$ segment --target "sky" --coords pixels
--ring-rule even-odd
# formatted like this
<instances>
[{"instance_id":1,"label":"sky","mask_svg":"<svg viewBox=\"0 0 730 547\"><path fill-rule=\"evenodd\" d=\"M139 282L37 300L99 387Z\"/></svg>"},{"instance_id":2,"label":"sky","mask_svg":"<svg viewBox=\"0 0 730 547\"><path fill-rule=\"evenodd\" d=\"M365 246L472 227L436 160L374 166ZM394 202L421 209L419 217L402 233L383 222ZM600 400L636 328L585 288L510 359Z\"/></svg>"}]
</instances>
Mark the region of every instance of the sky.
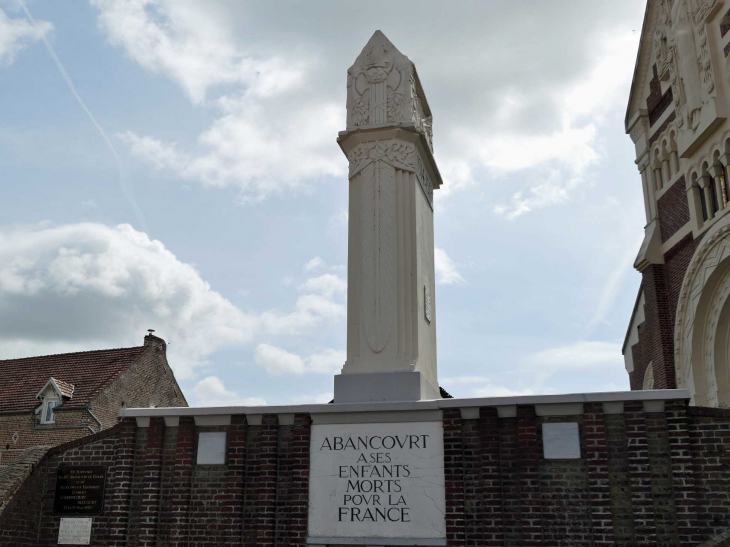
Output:
<instances>
[{"instance_id":1,"label":"sky","mask_svg":"<svg viewBox=\"0 0 730 547\"><path fill-rule=\"evenodd\" d=\"M243 2L235 0L97 0L70 2L51 0L0 0L0 287L0 359L140 345L148 328L168 342L168 359L190 405L293 404L330 401L334 375L346 361L347 161L336 143L337 132L345 129L346 71L378 28L416 65L434 117L434 149L445 184L435 192L436 295L439 383L456 397L629 390L621 347L641 278L632 266L642 238L645 215L632 144L623 123L643 16L643 3L634 0L398 1Z\"/></svg>"}]
</instances>

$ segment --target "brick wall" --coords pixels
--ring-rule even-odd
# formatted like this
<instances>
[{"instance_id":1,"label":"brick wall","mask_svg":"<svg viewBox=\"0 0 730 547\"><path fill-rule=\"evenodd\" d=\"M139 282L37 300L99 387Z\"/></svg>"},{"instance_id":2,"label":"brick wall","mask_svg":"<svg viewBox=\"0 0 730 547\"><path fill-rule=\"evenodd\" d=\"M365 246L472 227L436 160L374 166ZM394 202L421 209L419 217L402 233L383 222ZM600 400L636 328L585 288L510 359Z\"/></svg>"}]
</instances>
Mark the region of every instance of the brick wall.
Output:
<instances>
[{"instance_id":1,"label":"brick wall","mask_svg":"<svg viewBox=\"0 0 730 547\"><path fill-rule=\"evenodd\" d=\"M681 176L657 201L657 210L660 226L661 240L663 244L666 241L687 223L689 222L690 216L685 184L685 177Z\"/></svg>"},{"instance_id":2,"label":"brick wall","mask_svg":"<svg viewBox=\"0 0 730 547\"><path fill-rule=\"evenodd\" d=\"M499 418L495 408L483 407L476 419L463 419L458 409L444 409L444 432L447 536L449 546L624 546L659 545L696 546L721 534L730 523L730 410L688 407L677 401L667 402L664 411L645 412L641 402L625 402L623 413L605 414L602 403L586 403L581 414L570 416L538 416L533 406L518 407L516 417ZM94 517L92 544L107 546L230 546L251 545L302 546L306 545L310 416L302 413L280 425L277 415L265 415L249 424L244 415L234 415L229 426L201 427L185 416L168 428L162 418L152 418L149 427L140 428L129 418L114 428L51 450L0 511L0 547L56 545L60 518L51 514L58 465L106 464L108 468L104 515ZM541 424L548 422L576 422L580 426L581 460L544 460ZM225 465L195 465L197 434L206 431L225 431L229 435Z\"/></svg>"}]
</instances>

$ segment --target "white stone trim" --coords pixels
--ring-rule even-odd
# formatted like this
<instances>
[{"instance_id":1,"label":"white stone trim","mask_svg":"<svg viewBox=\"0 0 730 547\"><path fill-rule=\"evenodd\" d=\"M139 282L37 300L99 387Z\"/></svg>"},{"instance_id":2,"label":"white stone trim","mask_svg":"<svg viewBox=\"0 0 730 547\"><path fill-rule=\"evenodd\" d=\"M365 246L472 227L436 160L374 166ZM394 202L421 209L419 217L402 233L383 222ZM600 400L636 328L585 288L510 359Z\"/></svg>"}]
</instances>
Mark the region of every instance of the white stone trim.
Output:
<instances>
[{"instance_id":1,"label":"white stone trim","mask_svg":"<svg viewBox=\"0 0 730 547\"><path fill-rule=\"evenodd\" d=\"M462 407L460 410L461 414L461 418L465 420L470 419L478 419L480 416L480 411L479 407Z\"/></svg>"},{"instance_id":2,"label":"white stone trim","mask_svg":"<svg viewBox=\"0 0 730 547\"><path fill-rule=\"evenodd\" d=\"M501 406L497 406L498 418L511 418L517 416L517 405L503 405Z\"/></svg>"},{"instance_id":3,"label":"white stone trim","mask_svg":"<svg viewBox=\"0 0 730 547\"><path fill-rule=\"evenodd\" d=\"M262 426L263 414L258 413L260 414L247 414L246 417L247 425L256 426Z\"/></svg>"},{"instance_id":4,"label":"white stone trim","mask_svg":"<svg viewBox=\"0 0 730 547\"><path fill-rule=\"evenodd\" d=\"M147 428L150 426L150 422L151 418L150 417L138 416L136 419L137 427L140 428Z\"/></svg>"},{"instance_id":5,"label":"white stone trim","mask_svg":"<svg viewBox=\"0 0 730 547\"><path fill-rule=\"evenodd\" d=\"M140 408L125 408L119 414L124 417L181 416L212 416L245 414L250 425L255 415L287 413L324 414L397 411L407 412L453 408L476 407L497 407L500 417L508 417L500 407L514 407L518 405L556 404L565 403L614 402L658 400L668 401L677 400L689 400L691 395L688 389L666 390L607 392L554 395L530 395L510 397L446 399L399 402L382 402L269 406L190 407Z\"/></svg>"},{"instance_id":6,"label":"white stone trim","mask_svg":"<svg viewBox=\"0 0 730 547\"><path fill-rule=\"evenodd\" d=\"M195 426L225 426L230 425L231 421L231 414L214 414L203 413L194 415Z\"/></svg>"},{"instance_id":7,"label":"white stone trim","mask_svg":"<svg viewBox=\"0 0 730 547\"><path fill-rule=\"evenodd\" d=\"M651 401L643 401L644 413L662 413L665 409L665 405L663 400L655 400Z\"/></svg>"},{"instance_id":8,"label":"white stone trim","mask_svg":"<svg viewBox=\"0 0 730 547\"><path fill-rule=\"evenodd\" d=\"M180 418L179 416L165 416L164 418L166 428L167 427L178 427Z\"/></svg>"},{"instance_id":9,"label":"white stone trim","mask_svg":"<svg viewBox=\"0 0 730 547\"><path fill-rule=\"evenodd\" d=\"M583 415L583 403L558 403L556 404L535 404L535 412L537 416L566 416Z\"/></svg>"},{"instance_id":10,"label":"white stone trim","mask_svg":"<svg viewBox=\"0 0 730 547\"><path fill-rule=\"evenodd\" d=\"M363 413L346 412L323 414L311 414L312 424L343 424L366 423L397 423L443 421L443 412L439 409L434 410L404 411L375 411Z\"/></svg>"},{"instance_id":11,"label":"white stone trim","mask_svg":"<svg viewBox=\"0 0 730 547\"><path fill-rule=\"evenodd\" d=\"M408 538L330 538L308 537L306 543L312 547L319 546L347 546L352 545L374 547L383 546L383 545L395 547L405 546L424 547L446 547L447 543L447 539L430 539Z\"/></svg>"},{"instance_id":12,"label":"white stone trim","mask_svg":"<svg viewBox=\"0 0 730 547\"><path fill-rule=\"evenodd\" d=\"M291 413L282 413L278 414L278 424L281 425L292 425L294 424L295 414Z\"/></svg>"},{"instance_id":13,"label":"white stone trim","mask_svg":"<svg viewBox=\"0 0 730 547\"><path fill-rule=\"evenodd\" d=\"M614 401L612 402L604 402L602 406L603 406L603 413L608 415L619 414L624 414L624 403L621 401Z\"/></svg>"}]
</instances>

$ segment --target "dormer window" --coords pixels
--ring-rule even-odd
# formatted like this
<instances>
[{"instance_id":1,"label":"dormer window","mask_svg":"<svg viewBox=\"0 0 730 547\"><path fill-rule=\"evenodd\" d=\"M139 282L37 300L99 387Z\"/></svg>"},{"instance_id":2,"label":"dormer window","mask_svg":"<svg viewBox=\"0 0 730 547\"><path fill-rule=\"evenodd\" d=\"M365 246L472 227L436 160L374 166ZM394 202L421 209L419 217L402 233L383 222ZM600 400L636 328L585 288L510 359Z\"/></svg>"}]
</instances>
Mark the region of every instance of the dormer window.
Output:
<instances>
[{"instance_id":1,"label":"dormer window","mask_svg":"<svg viewBox=\"0 0 730 547\"><path fill-rule=\"evenodd\" d=\"M54 408L60 404L60 401L56 400L45 400L42 411L41 422L43 424L51 424L55 422L55 417Z\"/></svg>"},{"instance_id":2,"label":"dormer window","mask_svg":"<svg viewBox=\"0 0 730 547\"><path fill-rule=\"evenodd\" d=\"M40 415L40 424L51 424L55 423L55 408L72 398L75 387L74 385L51 377L37 395L37 398L41 400L40 406L36 408L36 413Z\"/></svg>"}]
</instances>

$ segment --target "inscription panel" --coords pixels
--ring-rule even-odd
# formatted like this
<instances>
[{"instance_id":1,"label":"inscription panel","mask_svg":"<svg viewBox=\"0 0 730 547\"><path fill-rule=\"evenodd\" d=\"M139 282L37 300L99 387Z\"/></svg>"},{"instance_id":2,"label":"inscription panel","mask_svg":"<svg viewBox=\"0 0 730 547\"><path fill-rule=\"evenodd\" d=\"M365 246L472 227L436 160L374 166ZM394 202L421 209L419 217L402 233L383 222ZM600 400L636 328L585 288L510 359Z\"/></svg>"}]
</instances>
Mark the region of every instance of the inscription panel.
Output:
<instances>
[{"instance_id":1,"label":"inscription panel","mask_svg":"<svg viewBox=\"0 0 730 547\"><path fill-rule=\"evenodd\" d=\"M90 543L92 520L91 518L61 518L59 526L58 545L89 545Z\"/></svg>"},{"instance_id":2,"label":"inscription panel","mask_svg":"<svg viewBox=\"0 0 730 547\"><path fill-rule=\"evenodd\" d=\"M316 424L312 426L310 477L309 538L368 538L445 539L445 508L443 426L440 422L357 424Z\"/></svg>"},{"instance_id":3,"label":"inscription panel","mask_svg":"<svg viewBox=\"0 0 730 547\"><path fill-rule=\"evenodd\" d=\"M97 515L102 513L107 469L103 466L63 466L58 468L54 502L54 514L80 514Z\"/></svg>"}]
</instances>

